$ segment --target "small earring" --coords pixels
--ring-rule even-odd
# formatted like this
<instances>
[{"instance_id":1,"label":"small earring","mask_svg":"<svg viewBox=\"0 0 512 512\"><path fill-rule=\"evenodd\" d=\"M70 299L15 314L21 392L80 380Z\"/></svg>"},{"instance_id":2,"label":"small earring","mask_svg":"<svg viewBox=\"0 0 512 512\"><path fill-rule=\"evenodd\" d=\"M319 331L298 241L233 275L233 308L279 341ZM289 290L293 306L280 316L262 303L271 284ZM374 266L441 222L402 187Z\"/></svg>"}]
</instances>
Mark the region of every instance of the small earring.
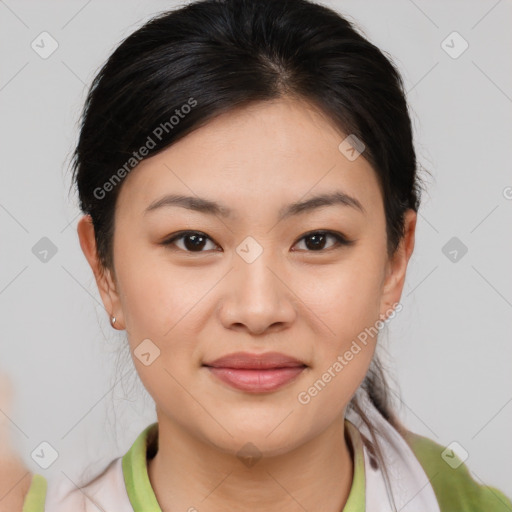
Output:
<instances>
[{"instance_id":1,"label":"small earring","mask_svg":"<svg viewBox=\"0 0 512 512\"><path fill-rule=\"evenodd\" d=\"M111 315L110 322L112 326L113 327L115 328L116 319L113 315L112 317Z\"/></svg>"}]
</instances>

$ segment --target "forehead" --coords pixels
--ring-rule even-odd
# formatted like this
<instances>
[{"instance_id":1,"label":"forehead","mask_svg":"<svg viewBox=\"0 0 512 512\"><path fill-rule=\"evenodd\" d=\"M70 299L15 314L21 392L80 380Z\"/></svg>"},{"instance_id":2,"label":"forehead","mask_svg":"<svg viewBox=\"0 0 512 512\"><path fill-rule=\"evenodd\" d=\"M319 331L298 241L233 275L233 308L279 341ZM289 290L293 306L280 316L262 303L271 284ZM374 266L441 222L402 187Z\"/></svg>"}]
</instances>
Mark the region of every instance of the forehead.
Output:
<instances>
[{"instance_id":1,"label":"forehead","mask_svg":"<svg viewBox=\"0 0 512 512\"><path fill-rule=\"evenodd\" d=\"M220 115L153 157L143 160L126 178L118 199L118 209L129 207L141 213L153 201L166 193L176 193L209 198L247 214L249 209L272 208L280 209L283 203L330 191L341 190L356 198L370 210L381 202L380 190L375 172L369 163L361 156L352 161L340 149L340 144L346 137L333 122L307 102L293 99L283 99L255 104Z\"/></svg>"}]
</instances>

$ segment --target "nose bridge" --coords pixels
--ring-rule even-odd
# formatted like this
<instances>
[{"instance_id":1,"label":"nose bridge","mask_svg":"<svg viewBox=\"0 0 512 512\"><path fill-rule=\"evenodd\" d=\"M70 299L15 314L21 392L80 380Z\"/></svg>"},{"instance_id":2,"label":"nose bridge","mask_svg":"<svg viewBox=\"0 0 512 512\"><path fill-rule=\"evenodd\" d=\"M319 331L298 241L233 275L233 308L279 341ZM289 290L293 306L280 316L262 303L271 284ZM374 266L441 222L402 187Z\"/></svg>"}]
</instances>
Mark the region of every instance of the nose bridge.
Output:
<instances>
[{"instance_id":1,"label":"nose bridge","mask_svg":"<svg viewBox=\"0 0 512 512\"><path fill-rule=\"evenodd\" d=\"M252 331L262 332L271 325L277 323L287 323L293 318L294 308L290 300L289 290L283 283L284 279L279 277L281 265L276 256L279 251L273 251L269 243L266 247L254 238L249 236L237 246L233 261L233 269L230 273L229 290L224 299L227 303L223 309L225 313L223 321L229 324L243 324Z\"/></svg>"},{"instance_id":2,"label":"nose bridge","mask_svg":"<svg viewBox=\"0 0 512 512\"><path fill-rule=\"evenodd\" d=\"M237 289L242 290L244 294L248 294L253 297L264 296L265 300L276 300L280 292L278 289L279 285L274 274L275 270L271 271L274 267L279 267L279 262L276 261L275 254L269 243L261 242L252 236L248 236L236 247L236 257L234 261L235 276L239 281Z\"/></svg>"}]
</instances>

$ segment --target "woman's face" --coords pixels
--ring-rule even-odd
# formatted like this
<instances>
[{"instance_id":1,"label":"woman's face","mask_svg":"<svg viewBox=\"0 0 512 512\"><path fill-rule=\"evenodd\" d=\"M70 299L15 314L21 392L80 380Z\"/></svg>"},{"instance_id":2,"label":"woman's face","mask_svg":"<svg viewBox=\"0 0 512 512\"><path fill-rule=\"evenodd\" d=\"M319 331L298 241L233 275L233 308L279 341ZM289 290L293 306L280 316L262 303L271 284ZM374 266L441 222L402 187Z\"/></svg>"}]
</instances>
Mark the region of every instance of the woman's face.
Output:
<instances>
[{"instance_id":1,"label":"woman's face","mask_svg":"<svg viewBox=\"0 0 512 512\"><path fill-rule=\"evenodd\" d=\"M292 99L258 104L222 115L155 156L142 161L123 182L116 208L113 246L115 281L111 272L96 276L107 311L117 317L117 324L126 330L134 362L143 384L154 399L160 421L170 422L197 438L232 454L249 441L267 455L283 453L312 439L344 416L345 408L367 372L376 344L375 332L400 298L407 262L413 247L414 213L408 212L408 246L399 250L393 260L388 259L383 201L375 172L363 157L339 147L345 136L309 105ZM285 370L212 370L204 365L236 351L257 354L278 352L300 361L305 367ZM191 198L174 204L162 199L171 195ZM171 243L164 243L180 231L198 232L179 237ZM338 200L312 200L316 197L338 195ZM221 376L234 379L238 384L228 384ZM337 240L336 234L349 241L349 245ZM79 228L83 248L85 229ZM205 207L206 201L219 207Z\"/></svg>"}]
</instances>

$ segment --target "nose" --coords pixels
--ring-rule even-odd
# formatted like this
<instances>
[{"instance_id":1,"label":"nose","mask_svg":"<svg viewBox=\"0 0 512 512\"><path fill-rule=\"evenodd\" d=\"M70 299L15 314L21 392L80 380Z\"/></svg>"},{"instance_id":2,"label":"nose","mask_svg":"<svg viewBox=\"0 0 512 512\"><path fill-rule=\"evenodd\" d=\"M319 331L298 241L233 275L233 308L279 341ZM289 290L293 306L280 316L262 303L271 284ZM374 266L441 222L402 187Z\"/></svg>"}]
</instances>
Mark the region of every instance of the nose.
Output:
<instances>
[{"instance_id":1,"label":"nose","mask_svg":"<svg viewBox=\"0 0 512 512\"><path fill-rule=\"evenodd\" d=\"M297 300L292 290L293 286L289 283L290 277L278 264L275 259L271 258L270 251L264 251L254 261L250 262L237 255L234 259L234 267L226 277L219 311L220 319L225 328L242 332L245 331L253 335L272 333L285 329L293 323L297 313L295 305Z\"/></svg>"}]
</instances>

